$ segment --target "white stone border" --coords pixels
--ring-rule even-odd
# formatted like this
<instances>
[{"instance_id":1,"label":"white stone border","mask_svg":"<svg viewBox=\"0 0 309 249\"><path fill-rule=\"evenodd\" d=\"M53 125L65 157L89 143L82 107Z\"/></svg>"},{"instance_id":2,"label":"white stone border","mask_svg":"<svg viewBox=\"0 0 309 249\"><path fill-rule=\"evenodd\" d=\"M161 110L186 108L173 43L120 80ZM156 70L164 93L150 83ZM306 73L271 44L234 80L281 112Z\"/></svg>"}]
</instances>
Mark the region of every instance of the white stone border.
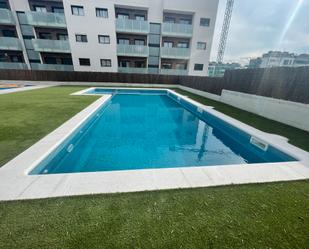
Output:
<instances>
[{"instance_id":1,"label":"white stone border","mask_svg":"<svg viewBox=\"0 0 309 249\"><path fill-rule=\"evenodd\" d=\"M0 169L0 200L30 199L89 194L127 192L166 189L201 187L235 184L269 182L309 179L309 153L287 143L287 139L279 136L262 132L241 122L190 99L171 90L160 88L135 88L141 90L166 90L231 124L288 154L298 159L298 162L229 165L219 166L172 168L164 169L148 169L98 172L40 175L27 175L37 164L60 144L82 124L101 106L110 99L111 95L104 95L99 99L25 151L9 162ZM74 94L84 94L89 88Z\"/></svg>"},{"instance_id":2,"label":"white stone border","mask_svg":"<svg viewBox=\"0 0 309 249\"><path fill-rule=\"evenodd\" d=\"M0 90L0 95L4 94L8 94L13 93L26 91L40 89L50 87L54 85L37 85L35 86L19 87L7 89L5 90Z\"/></svg>"}]
</instances>

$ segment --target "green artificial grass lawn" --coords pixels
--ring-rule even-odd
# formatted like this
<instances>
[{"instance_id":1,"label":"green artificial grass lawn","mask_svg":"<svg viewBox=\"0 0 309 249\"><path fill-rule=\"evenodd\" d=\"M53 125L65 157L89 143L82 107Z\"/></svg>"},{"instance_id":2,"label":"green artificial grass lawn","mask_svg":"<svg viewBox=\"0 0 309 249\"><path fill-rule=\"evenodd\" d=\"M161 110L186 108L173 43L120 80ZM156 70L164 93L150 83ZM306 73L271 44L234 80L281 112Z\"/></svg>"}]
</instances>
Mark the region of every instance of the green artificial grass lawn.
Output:
<instances>
[{"instance_id":1,"label":"green artificial grass lawn","mask_svg":"<svg viewBox=\"0 0 309 249\"><path fill-rule=\"evenodd\" d=\"M257 248L280 248L285 249L308 248L309 242L309 181L285 183L233 186L210 188L119 194L73 197L26 201L0 202L0 248L18 248L41 249L46 248L60 249L130 248L161 249L180 248L192 249Z\"/></svg>"},{"instance_id":2,"label":"green artificial grass lawn","mask_svg":"<svg viewBox=\"0 0 309 249\"><path fill-rule=\"evenodd\" d=\"M65 248L179 248L288 248L309 248L309 181L263 184L180 190L106 195L86 196L24 201L0 202L0 248ZM67 120L95 100L98 97L86 96L68 96L82 87L55 87L38 90L4 95L0 95L0 165L8 161ZM280 134L291 139L291 142L308 150L308 133L257 116L226 105L177 90L205 104L214 106L218 110L265 131Z\"/></svg>"},{"instance_id":3,"label":"green artificial grass lawn","mask_svg":"<svg viewBox=\"0 0 309 249\"><path fill-rule=\"evenodd\" d=\"M0 95L0 166L16 156L66 121L97 99L99 97L93 96L71 96L68 94L84 89L83 87L53 87L38 90L34 90L10 94Z\"/></svg>"}]
</instances>

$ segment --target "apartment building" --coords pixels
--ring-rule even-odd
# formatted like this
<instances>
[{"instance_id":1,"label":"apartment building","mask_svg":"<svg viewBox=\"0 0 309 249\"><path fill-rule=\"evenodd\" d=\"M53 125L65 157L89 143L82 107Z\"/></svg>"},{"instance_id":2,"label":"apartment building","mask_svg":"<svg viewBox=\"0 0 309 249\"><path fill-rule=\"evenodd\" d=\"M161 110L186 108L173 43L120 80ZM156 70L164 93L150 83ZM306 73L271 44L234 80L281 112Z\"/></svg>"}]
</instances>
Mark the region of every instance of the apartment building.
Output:
<instances>
[{"instance_id":1,"label":"apartment building","mask_svg":"<svg viewBox=\"0 0 309 249\"><path fill-rule=\"evenodd\" d=\"M208 66L219 0L93 0L0 0L0 68L13 69L80 71L168 74L206 76L208 72Z\"/></svg>"}]
</instances>

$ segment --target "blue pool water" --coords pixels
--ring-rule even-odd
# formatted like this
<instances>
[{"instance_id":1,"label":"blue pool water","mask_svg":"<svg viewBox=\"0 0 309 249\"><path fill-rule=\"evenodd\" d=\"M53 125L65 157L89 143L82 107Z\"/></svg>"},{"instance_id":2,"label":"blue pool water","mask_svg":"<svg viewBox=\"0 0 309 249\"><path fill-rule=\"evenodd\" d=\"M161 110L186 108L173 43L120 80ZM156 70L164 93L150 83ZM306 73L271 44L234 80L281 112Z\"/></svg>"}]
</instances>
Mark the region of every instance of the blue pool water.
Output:
<instances>
[{"instance_id":1,"label":"blue pool water","mask_svg":"<svg viewBox=\"0 0 309 249\"><path fill-rule=\"evenodd\" d=\"M118 90L118 94L114 94L112 98L94 114L92 118L79 129L56 150L37 166L30 174L44 174L82 172L106 171L136 169L162 168L238 164L246 164L268 162L294 161L294 159L270 146L264 151L250 143L251 136L211 115L205 112L201 113L191 104L179 99L173 94L168 94L164 91L137 91ZM115 93L114 90L93 90L92 93Z\"/></svg>"}]
</instances>

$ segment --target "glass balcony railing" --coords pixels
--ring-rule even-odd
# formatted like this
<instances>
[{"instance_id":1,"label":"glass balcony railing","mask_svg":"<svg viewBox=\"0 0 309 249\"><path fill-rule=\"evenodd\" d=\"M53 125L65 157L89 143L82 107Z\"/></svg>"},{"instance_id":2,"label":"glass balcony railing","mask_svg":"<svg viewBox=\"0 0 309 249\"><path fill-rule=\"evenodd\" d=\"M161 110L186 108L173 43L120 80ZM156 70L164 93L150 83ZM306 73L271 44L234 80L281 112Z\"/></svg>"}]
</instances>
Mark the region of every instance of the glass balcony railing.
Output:
<instances>
[{"instance_id":1,"label":"glass balcony railing","mask_svg":"<svg viewBox=\"0 0 309 249\"><path fill-rule=\"evenodd\" d=\"M193 26L188 24L167 23L166 23L163 23L162 26L162 35L177 37L192 37L193 33Z\"/></svg>"},{"instance_id":2,"label":"glass balcony railing","mask_svg":"<svg viewBox=\"0 0 309 249\"><path fill-rule=\"evenodd\" d=\"M42 70L59 71L73 71L74 69L73 65L54 64L47 64L31 63L31 66L32 70Z\"/></svg>"},{"instance_id":3,"label":"glass balcony railing","mask_svg":"<svg viewBox=\"0 0 309 249\"><path fill-rule=\"evenodd\" d=\"M160 69L160 74L171 75L188 75L188 70L182 69Z\"/></svg>"},{"instance_id":4,"label":"glass balcony railing","mask_svg":"<svg viewBox=\"0 0 309 249\"><path fill-rule=\"evenodd\" d=\"M22 45L20 39L13 37L0 37L0 49L3 50L8 50L21 51L23 50Z\"/></svg>"},{"instance_id":5,"label":"glass balcony railing","mask_svg":"<svg viewBox=\"0 0 309 249\"><path fill-rule=\"evenodd\" d=\"M70 53L70 48L69 41L65 40L55 40L37 39L32 39L33 46L35 51L42 52L46 52L65 53Z\"/></svg>"},{"instance_id":6,"label":"glass balcony railing","mask_svg":"<svg viewBox=\"0 0 309 249\"><path fill-rule=\"evenodd\" d=\"M127 67L118 67L118 72L121 73L131 73L146 74L148 73L148 68L143 68Z\"/></svg>"},{"instance_id":7,"label":"glass balcony railing","mask_svg":"<svg viewBox=\"0 0 309 249\"><path fill-rule=\"evenodd\" d=\"M28 69L26 64L25 63L11 62L0 62L0 69L17 69L21 70L24 69Z\"/></svg>"},{"instance_id":8,"label":"glass balcony railing","mask_svg":"<svg viewBox=\"0 0 309 249\"><path fill-rule=\"evenodd\" d=\"M117 55L122 56L127 56L144 57L148 57L149 53L149 48L148 46L136 45L130 45L118 44L117 47Z\"/></svg>"},{"instance_id":9,"label":"glass balcony railing","mask_svg":"<svg viewBox=\"0 0 309 249\"><path fill-rule=\"evenodd\" d=\"M54 27L65 28L66 26L66 22L64 14L56 13L47 13L31 11L32 12L27 12L26 11L25 16L22 21L22 24L26 24L35 26L50 27Z\"/></svg>"},{"instance_id":10,"label":"glass balcony railing","mask_svg":"<svg viewBox=\"0 0 309 249\"><path fill-rule=\"evenodd\" d=\"M189 59L190 57L190 49L186 48L182 48L166 47L162 47L161 50L161 57L164 58L168 58L185 59Z\"/></svg>"},{"instance_id":11,"label":"glass balcony railing","mask_svg":"<svg viewBox=\"0 0 309 249\"><path fill-rule=\"evenodd\" d=\"M11 11L7 9L1 9L0 7L0 24L8 24L13 25L15 24L15 20L14 19Z\"/></svg>"},{"instance_id":12,"label":"glass balcony railing","mask_svg":"<svg viewBox=\"0 0 309 249\"><path fill-rule=\"evenodd\" d=\"M144 33L149 33L149 23L146 21L139 20L123 19L116 19L116 31L120 32L131 33L141 33L146 34Z\"/></svg>"}]
</instances>

